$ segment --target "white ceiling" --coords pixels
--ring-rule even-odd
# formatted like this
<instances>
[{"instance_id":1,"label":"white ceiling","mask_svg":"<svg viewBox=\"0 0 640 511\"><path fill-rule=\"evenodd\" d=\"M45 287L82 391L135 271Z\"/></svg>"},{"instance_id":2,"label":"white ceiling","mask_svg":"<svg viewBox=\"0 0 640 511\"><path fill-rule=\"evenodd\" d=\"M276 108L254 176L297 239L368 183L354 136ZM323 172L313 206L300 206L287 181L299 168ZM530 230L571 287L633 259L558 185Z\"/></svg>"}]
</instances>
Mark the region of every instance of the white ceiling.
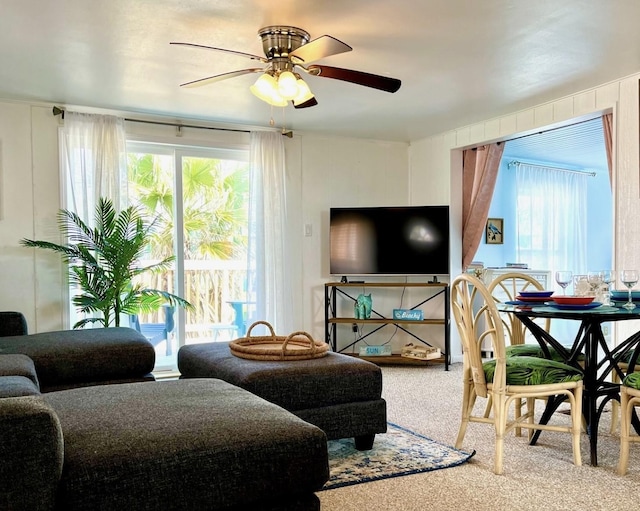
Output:
<instances>
[{"instance_id":1,"label":"white ceiling","mask_svg":"<svg viewBox=\"0 0 640 511\"><path fill-rule=\"evenodd\" d=\"M523 109L614 80L640 71L640 0L285 0L0 0L0 97L104 108L113 110L165 116L170 119L213 121L250 126L268 126L272 114L276 124L291 129L385 140L409 141ZM224 53L168 45L170 41L189 42L263 55L257 29L271 24L294 25L309 31L312 39L328 33L352 46L354 51L326 58L316 63L401 78L402 87L395 95L327 78L309 76L307 80L320 105L302 110L272 108L254 97L248 89L258 75L250 74L190 90L178 87L182 82L254 66L255 61Z\"/></svg>"}]
</instances>

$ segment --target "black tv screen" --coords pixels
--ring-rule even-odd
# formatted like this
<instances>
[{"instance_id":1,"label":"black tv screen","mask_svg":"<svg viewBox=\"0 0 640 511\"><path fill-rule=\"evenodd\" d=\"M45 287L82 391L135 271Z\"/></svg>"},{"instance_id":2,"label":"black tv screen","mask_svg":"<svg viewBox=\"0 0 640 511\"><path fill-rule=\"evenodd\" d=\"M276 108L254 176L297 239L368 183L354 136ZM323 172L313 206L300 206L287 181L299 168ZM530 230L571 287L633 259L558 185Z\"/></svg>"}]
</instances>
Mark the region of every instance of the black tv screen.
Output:
<instances>
[{"instance_id":1,"label":"black tv screen","mask_svg":"<svg viewBox=\"0 0 640 511\"><path fill-rule=\"evenodd\" d=\"M406 206L404 207L368 207L330 208L330 274L337 275L449 275L449 206Z\"/></svg>"}]
</instances>

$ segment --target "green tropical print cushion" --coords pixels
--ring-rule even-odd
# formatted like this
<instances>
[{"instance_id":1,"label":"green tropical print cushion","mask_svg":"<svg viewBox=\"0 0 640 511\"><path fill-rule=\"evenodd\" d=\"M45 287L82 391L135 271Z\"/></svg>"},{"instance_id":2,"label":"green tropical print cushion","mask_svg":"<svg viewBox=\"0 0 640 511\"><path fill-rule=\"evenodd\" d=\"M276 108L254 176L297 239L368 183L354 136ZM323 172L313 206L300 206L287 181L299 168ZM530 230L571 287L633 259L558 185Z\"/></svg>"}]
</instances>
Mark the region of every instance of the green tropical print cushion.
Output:
<instances>
[{"instance_id":1,"label":"green tropical print cushion","mask_svg":"<svg viewBox=\"0 0 640 511\"><path fill-rule=\"evenodd\" d=\"M634 352L634 350L629 350L621 359L622 362L629 363L631 359ZM635 364L640 366L640 356Z\"/></svg>"},{"instance_id":2,"label":"green tropical print cushion","mask_svg":"<svg viewBox=\"0 0 640 511\"><path fill-rule=\"evenodd\" d=\"M633 372L625 377L623 380L623 385L638 390L640 390L640 372Z\"/></svg>"},{"instance_id":3,"label":"green tropical print cushion","mask_svg":"<svg viewBox=\"0 0 640 511\"><path fill-rule=\"evenodd\" d=\"M506 356L509 357L516 356L514 357L526 356L542 358L545 358L545 354L540 346L536 344L518 344L516 345L510 345L506 347ZM563 358L553 347L549 346L549 349L552 359L563 363ZM584 360L586 356L582 353L578 355L578 361Z\"/></svg>"},{"instance_id":4,"label":"green tropical print cushion","mask_svg":"<svg viewBox=\"0 0 640 511\"><path fill-rule=\"evenodd\" d=\"M506 358L506 381L507 385L538 385L579 381L584 377L580 370L557 361L538 357L519 356ZM487 382L492 382L494 376L496 360L492 360L482 364Z\"/></svg>"}]
</instances>

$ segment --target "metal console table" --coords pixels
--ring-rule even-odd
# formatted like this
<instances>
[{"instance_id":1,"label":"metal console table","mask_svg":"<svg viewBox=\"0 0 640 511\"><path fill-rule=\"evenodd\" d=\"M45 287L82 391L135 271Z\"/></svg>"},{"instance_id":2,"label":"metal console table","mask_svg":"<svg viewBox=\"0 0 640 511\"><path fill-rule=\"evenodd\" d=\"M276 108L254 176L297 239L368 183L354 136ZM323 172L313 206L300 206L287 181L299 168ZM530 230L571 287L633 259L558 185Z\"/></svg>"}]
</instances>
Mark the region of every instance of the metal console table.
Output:
<instances>
[{"instance_id":1,"label":"metal console table","mask_svg":"<svg viewBox=\"0 0 640 511\"><path fill-rule=\"evenodd\" d=\"M391 283L387 282L370 283L358 282L327 282L325 286L325 339L334 351L338 351L337 335L337 325L359 323L380 325L343 348L338 352L342 352L388 325L394 325L423 344L430 346L432 345L407 328L411 325L442 325L444 329L444 349L442 356L446 370L448 370L451 356L450 341L450 289L448 283L432 282ZM430 296L409 308L416 309L426 303L441 297L443 313L442 317L436 318L426 318L422 320L403 320L384 316L374 309L370 319L355 319L351 317L337 317L338 308L337 301L339 296L355 303L357 298L351 295L351 289L357 288L360 290L366 287L371 288L423 288L434 291ZM392 358L398 361L402 357L393 354Z\"/></svg>"}]
</instances>

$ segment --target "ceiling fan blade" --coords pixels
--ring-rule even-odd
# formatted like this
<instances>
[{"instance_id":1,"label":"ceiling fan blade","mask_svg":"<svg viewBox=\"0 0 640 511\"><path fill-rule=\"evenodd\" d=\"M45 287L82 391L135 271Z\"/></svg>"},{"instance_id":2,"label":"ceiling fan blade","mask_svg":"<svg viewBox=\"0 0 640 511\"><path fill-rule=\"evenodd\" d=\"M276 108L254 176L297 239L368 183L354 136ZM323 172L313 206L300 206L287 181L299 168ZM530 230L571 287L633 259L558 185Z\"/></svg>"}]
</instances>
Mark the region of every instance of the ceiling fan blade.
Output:
<instances>
[{"instance_id":1,"label":"ceiling fan blade","mask_svg":"<svg viewBox=\"0 0 640 511\"><path fill-rule=\"evenodd\" d=\"M308 63L326 57L346 52L351 51L352 47L333 37L328 35L323 35L298 48L289 54L297 61Z\"/></svg>"},{"instance_id":2,"label":"ceiling fan blade","mask_svg":"<svg viewBox=\"0 0 640 511\"><path fill-rule=\"evenodd\" d=\"M392 93L397 91L401 85L401 81L397 79L358 71L333 67L320 65L311 65L306 69L310 74L349 82L373 88Z\"/></svg>"},{"instance_id":3,"label":"ceiling fan blade","mask_svg":"<svg viewBox=\"0 0 640 511\"><path fill-rule=\"evenodd\" d=\"M315 106L319 103L318 102L315 97L312 97L312 98L303 103L302 103L298 105L293 104L294 108L297 109L301 109L310 107Z\"/></svg>"},{"instance_id":4,"label":"ceiling fan blade","mask_svg":"<svg viewBox=\"0 0 640 511\"><path fill-rule=\"evenodd\" d=\"M220 81L239 76L252 73L262 72L264 68L251 68L220 74L180 84L181 87L186 87L186 88L203 86Z\"/></svg>"},{"instance_id":5,"label":"ceiling fan blade","mask_svg":"<svg viewBox=\"0 0 640 511\"><path fill-rule=\"evenodd\" d=\"M175 45L184 46L217 51L236 55L252 59L267 63L267 58L247 53L237 51L214 47L191 43L177 42L171 42L168 44Z\"/></svg>"}]
</instances>

